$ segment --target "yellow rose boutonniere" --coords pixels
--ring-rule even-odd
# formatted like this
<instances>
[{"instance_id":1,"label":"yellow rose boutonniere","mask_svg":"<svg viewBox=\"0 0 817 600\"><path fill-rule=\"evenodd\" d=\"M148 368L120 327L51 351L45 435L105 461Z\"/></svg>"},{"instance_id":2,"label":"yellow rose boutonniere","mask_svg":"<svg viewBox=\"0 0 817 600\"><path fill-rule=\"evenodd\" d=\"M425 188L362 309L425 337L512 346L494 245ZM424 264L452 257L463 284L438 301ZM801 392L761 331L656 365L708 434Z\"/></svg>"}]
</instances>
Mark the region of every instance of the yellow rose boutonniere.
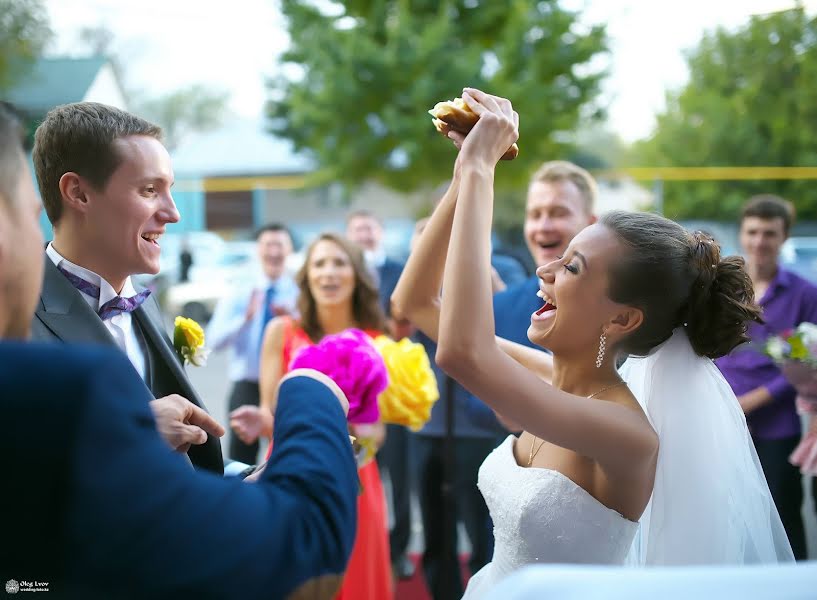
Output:
<instances>
[{"instance_id":1,"label":"yellow rose boutonniere","mask_svg":"<svg viewBox=\"0 0 817 600\"><path fill-rule=\"evenodd\" d=\"M185 365L192 364L195 366L205 366L210 350L204 347L205 336L202 328L195 320L179 316L175 318L174 327L173 343L176 350Z\"/></svg>"}]
</instances>

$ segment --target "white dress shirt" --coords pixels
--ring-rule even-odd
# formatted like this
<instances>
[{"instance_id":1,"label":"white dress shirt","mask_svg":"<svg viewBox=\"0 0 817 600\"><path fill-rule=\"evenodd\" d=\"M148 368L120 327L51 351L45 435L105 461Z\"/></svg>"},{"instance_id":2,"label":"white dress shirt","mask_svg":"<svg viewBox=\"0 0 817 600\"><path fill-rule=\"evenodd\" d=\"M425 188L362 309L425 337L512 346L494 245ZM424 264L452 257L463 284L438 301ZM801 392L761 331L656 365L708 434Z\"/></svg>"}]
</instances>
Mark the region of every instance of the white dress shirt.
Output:
<instances>
[{"instance_id":1,"label":"white dress shirt","mask_svg":"<svg viewBox=\"0 0 817 600\"><path fill-rule=\"evenodd\" d=\"M83 298L95 312L104 304L118 295L124 297L131 297L137 294L129 276L125 281L122 291L118 294L108 282L97 274L71 262L60 255L58 251L54 248L53 243L49 243L46 250L46 254L58 268L62 268L100 288L100 297L97 299L78 290ZM145 352L134 329L131 312L123 312L103 322L118 346L127 356L141 377L145 380L147 372Z\"/></svg>"},{"instance_id":2,"label":"white dress shirt","mask_svg":"<svg viewBox=\"0 0 817 600\"><path fill-rule=\"evenodd\" d=\"M257 382L259 378L260 342L264 327L264 307L260 307L249 321L245 318L248 308L254 297L264 298L269 287L274 285L273 305L284 309L294 315L299 289L291 276L285 274L274 281L262 277L253 285L245 288L219 302L207 327L206 338L210 347L216 352L229 347L233 350L229 371L230 381L246 381Z\"/></svg>"}]
</instances>

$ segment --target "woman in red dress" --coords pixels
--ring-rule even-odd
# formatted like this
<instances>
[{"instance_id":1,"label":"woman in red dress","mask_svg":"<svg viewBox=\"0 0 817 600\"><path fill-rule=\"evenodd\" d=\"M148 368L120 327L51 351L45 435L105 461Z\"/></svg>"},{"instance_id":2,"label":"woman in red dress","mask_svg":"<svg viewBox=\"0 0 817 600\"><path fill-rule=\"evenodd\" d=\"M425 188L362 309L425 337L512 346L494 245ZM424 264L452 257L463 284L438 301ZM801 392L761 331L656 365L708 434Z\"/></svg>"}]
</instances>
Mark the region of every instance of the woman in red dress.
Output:
<instances>
[{"instance_id":1,"label":"woman in red dress","mask_svg":"<svg viewBox=\"0 0 817 600\"><path fill-rule=\"evenodd\" d=\"M361 250L341 236L325 232L308 248L304 264L296 277L300 290L298 305L300 317L297 321L287 316L274 318L266 328L262 349L260 374L261 406L256 410L243 406L236 411L241 417L231 423L235 431L247 443L261 436L271 437L278 383L300 349L319 342L325 335L336 334L350 328L362 329L374 338L385 328L385 320L379 304L377 289L365 264ZM355 544L338 598L345 600L390 600L393 596L393 584L391 575L385 498L376 462L372 460L359 468L362 491L358 499L358 520ZM382 424L374 428L382 443L384 432ZM355 435L355 425L350 425L351 433Z\"/></svg>"}]
</instances>

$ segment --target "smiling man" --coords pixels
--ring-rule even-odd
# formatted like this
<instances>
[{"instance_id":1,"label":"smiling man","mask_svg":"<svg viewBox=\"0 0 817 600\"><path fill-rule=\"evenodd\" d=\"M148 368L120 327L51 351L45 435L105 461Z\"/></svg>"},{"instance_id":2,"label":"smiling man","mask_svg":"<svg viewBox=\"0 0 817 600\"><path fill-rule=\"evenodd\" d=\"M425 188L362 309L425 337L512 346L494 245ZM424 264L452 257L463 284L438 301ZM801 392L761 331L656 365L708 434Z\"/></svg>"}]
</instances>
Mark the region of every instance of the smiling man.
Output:
<instances>
[{"instance_id":1,"label":"smiling man","mask_svg":"<svg viewBox=\"0 0 817 600\"><path fill-rule=\"evenodd\" d=\"M151 405L161 434L175 448L186 452L195 466L220 473L224 468L218 436L224 432L212 419L188 419L184 415L202 414L203 404L194 391L163 328L159 306L146 290L137 290L131 281L132 274L158 274L161 238L168 224L178 222L180 217L170 192L174 177L170 157L161 142L161 128L119 109L95 103L76 103L53 108L36 131L33 159L43 204L54 231L54 240L47 245L42 293L32 324L32 338L43 341L84 342L107 344L123 351L156 399ZM199 427L181 427L197 421Z\"/></svg>"}]
</instances>

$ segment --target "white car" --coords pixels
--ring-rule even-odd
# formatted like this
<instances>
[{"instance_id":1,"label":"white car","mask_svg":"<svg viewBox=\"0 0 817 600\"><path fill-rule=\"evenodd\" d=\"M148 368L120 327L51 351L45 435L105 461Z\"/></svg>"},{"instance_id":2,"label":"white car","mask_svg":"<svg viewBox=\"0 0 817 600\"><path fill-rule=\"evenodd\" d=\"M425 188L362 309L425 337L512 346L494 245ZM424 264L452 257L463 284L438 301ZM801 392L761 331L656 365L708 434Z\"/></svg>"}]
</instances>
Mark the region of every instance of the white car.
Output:
<instances>
[{"instance_id":1,"label":"white car","mask_svg":"<svg viewBox=\"0 0 817 600\"><path fill-rule=\"evenodd\" d=\"M780 262L784 267L817 284L817 237L790 237L783 245L781 249Z\"/></svg>"},{"instance_id":2,"label":"white car","mask_svg":"<svg viewBox=\"0 0 817 600\"><path fill-rule=\"evenodd\" d=\"M164 308L167 314L173 316L181 315L195 320L203 324L211 318L217 302L237 288L249 285L257 278L261 268L258 260L255 242L226 242L222 251L217 255L201 260L195 260L190 272L190 281L170 286L164 296Z\"/></svg>"}]
</instances>

